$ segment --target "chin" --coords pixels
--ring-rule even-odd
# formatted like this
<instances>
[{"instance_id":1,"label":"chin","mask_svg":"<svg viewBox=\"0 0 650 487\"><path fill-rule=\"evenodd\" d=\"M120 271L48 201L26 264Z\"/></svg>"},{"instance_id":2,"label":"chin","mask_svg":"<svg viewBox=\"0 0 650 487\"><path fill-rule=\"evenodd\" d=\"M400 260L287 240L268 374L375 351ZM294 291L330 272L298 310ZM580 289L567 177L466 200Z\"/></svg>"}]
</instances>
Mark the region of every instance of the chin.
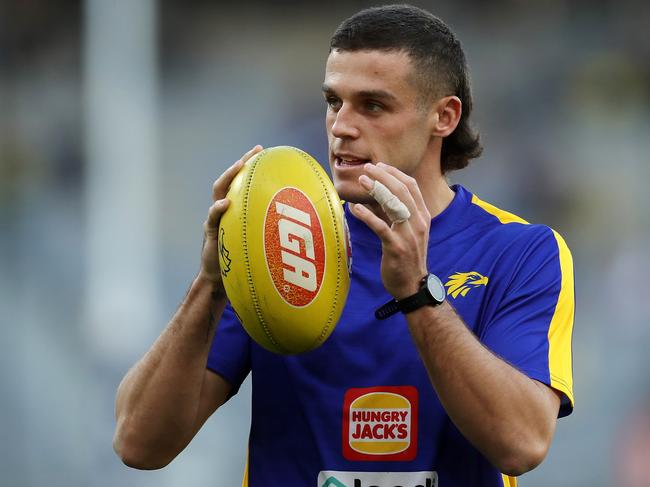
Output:
<instances>
[{"instance_id":1,"label":"chin","mask_svg":"<svg viewBox=\"0 0 650 487\"><path fill-rule=\"evenodd\" d=\"M355 184L346 182L347 183L339 183L335 183L335 188L341 200L352 203L369 203L374 201L364 188L360 187L358 183Z\"/></svg>"}]
</instances>

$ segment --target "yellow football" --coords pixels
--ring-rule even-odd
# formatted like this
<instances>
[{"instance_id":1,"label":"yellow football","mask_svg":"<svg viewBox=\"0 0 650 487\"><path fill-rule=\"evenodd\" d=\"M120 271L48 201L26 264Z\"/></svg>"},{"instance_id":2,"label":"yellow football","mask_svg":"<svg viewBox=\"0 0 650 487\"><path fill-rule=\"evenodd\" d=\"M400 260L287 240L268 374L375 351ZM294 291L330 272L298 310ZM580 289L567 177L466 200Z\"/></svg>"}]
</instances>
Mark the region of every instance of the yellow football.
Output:
<instances>
[{"instance_id":1,"label":"yellow football","mask_svg":"<svg viewBox=\"0 0 650 487\"><path fill-rule=\"evenodd\" d=\"M350 248L342 204L329 177L317 161L306 153L294 147L280 146L263 150L247 162L232 182L228 194L230 206L221 218L219 233L220 263L225 289L230 302L247 333L261 346L275 353L294 354L311 350L322 344L331 334L339 319L347 298L350 282L349 272Z\"/></svg>"}]
</instances>

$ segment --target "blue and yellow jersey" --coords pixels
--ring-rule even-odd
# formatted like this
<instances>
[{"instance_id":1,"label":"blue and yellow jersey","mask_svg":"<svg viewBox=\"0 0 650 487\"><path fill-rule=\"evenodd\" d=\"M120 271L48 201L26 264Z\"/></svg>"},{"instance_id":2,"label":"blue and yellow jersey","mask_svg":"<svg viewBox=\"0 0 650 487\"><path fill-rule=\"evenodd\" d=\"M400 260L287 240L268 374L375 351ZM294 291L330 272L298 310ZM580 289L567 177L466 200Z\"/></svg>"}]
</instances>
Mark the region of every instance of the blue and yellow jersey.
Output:
<instances>
[{"instance_id":1,"label":"blue and yellow jersey","mask_svg":"<svg viewBox=\"0 0 650 487\"><path fill-rule=\"evenodd\" d=\"M218 327L207 366L230 382L235 393L248 373L252 372L252 418L245 486L258 487L287 486L344 487L392 486L419 487L516 486L516 479L503 476L460 434L443 409L414 346L403 314L381 321L374 320L374 310L390 299L380 280L381 243L373 232L346 210L353 255L351 288L347 303L338 325L324 345L314 351L294 356L279 356L262 349L248 337L228 307ZM428 256L429 271L440 277L447 289L449 301L482 344L526 375L562 393L560 417L571 413L573 404L571 339L574 314L574 289L572 257L562 237L546 226L529 224L518 217L487 204L461 186L454 186L455 196L451 204L431 222Z\"/></svg>"}]
</instances>

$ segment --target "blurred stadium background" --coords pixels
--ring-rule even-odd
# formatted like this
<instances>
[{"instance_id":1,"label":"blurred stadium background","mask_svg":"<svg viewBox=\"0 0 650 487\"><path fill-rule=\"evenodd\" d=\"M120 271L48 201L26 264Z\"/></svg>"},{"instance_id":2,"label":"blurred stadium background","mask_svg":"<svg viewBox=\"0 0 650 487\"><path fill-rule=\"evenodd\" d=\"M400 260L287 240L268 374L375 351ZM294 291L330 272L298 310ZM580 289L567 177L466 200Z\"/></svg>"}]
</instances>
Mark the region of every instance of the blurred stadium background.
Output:
<instances>
[{"instance_id":1,"label":"blurred stadium background","mask_svg":"<svg viewBox=\"0 0 650 487\"><path fill-rule=\"evenodd\" d=\"M0 486L237 486L241 482L248 430L250 389L248 385L210 420L187 450L163 471L141 472L125 468L111 450L114 393L121 377L153 341L175 309L198 268L202 221L209 206L212 180L253 144L299 146L326 162L321 85L329 37L342 18L371 3L356 1L310 4L155 0L76 1L0 0L0 312L2 343L0 358ZM575 413L561 422L547 462L520 480L520 486L601 486L638 487L650 485L650 299L647 294L650 271L650 199L645 183L650 177L650 5L647 1L494 0L415 2L444 18L463 40L472 70L475 99L475 120L483 136L485 155L464 172L450 176L482 197L531 221L547 223L563 234L574 254L578 307L574 336Z\"/></svg>"}]
</instances>

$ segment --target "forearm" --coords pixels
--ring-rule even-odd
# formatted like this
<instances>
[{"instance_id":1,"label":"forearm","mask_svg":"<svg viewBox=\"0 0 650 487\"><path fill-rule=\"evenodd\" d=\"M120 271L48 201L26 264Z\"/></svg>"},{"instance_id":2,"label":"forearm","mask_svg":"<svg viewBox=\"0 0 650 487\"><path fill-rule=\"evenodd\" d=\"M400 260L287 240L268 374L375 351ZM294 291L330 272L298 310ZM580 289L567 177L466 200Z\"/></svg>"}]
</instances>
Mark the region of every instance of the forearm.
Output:
<instances>
[{"instance_id":1,"label":"forearm","mask_svg":"<svg viewBox=\"0 0 650 487\"><path fill-rule=\"evenodd\" d=\"M409 328L434 387L447 413L465 437L505 474L518 475L535 467L545 456L554 432L555 422L551 412L556 406L544 386L529 378L485 348L465 325L448 302L436 308L425 307L408 315Z\"/></svg>"},{"instance_id":2,"label":"forearm","mask_svg":"<svg viewBox=\"0 0 650 487\"><path fill-rule=\"evenodd\" d=\"M126 462L130 458L138 458L137 462L155 468L159 460L166 463L185 447L195 432L197 414L207 359L216 324L223 311L226 302L225 295L209 280L197 277L192 284L185 299L166 328L147 353L127 374L118 388L116 403L116 418L117 422L114 444L115 449ZM156 457L148 459L149 453Z\"/></svg>"}]
</instances>

